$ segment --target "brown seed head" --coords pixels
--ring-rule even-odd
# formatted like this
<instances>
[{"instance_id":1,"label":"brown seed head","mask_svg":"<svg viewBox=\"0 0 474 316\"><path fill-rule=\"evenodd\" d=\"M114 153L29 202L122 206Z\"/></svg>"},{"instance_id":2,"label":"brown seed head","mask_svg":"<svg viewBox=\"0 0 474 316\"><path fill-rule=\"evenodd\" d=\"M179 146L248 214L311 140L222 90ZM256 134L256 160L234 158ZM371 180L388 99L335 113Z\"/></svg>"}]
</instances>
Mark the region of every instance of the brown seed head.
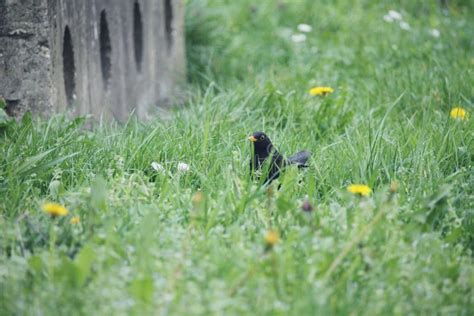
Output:
<instances>
[{"instance_id":1,"label":"brown seed head","mask_svg":"<svg viewBox=\"0 0 474 316\"><path fill-rule=\"evenodd\" d=\"M313 211L314 208L313 207L309 201L309 200L306 199L303 203L301 207L302 211L307 212L309 213Z\"/></svg>"}]
</instances>

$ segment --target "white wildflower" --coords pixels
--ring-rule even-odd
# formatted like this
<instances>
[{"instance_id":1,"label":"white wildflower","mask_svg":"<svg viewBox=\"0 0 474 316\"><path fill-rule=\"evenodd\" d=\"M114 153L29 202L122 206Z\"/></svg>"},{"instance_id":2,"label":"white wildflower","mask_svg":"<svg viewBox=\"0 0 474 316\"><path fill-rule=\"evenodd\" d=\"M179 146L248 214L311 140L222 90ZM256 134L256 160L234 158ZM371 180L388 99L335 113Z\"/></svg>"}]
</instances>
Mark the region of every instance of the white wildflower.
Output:
<instances>
[{"instance_id":1,"label":"white wildflower","mask_svg":"<svg viewBox=\"0 0 474 316\"><path fill-rule=\"evenodd\" d=\"M384 15L383 18L385 22L392 23L394 20L391 16L387 14L388 15Z\"/></svg>"},{"instance_id":2,"label":"white wildflower","mask_svg":"<svg viewBox=\"0 0 474 316\"><path fill-rule=\"evenodd\" d=\"M439 38L440 36L440 31L437 29L431 29L430 31L430 35L436 38Z\"/></svg>"},{"instance_id":3,"label":"white wildflower","mask_svg":"<svg viewBox=\"0 0 474 316\"><path fill-rule=\"evenodd\" d=\"M410 30L410 26L407 22L403 21L401 21L400 24L400 28L407 31Z\"/></svg>"},{"instance_id":4,"label":"white wildflower","mask_svg":"<svg viewBox=\"0 0 474 316\"><path fill-rule=\"evenodd\" d=\"M305 42L306 40L306 35L304 34L294 34L292 35L291 36L291 40L296 43L298 43Z\"/></svg>"},{"instance_id":5,"label":"white wildflower","mask_svg":"<svg viewBox=\"0 0 474 316\"><path fill-rule=\"evenodd\" d=\"M165 169L164 169L163 165L162 165L159 163L155 161L154 160L151 164L152 169L153 169L158 172L160 173L164 172Z\"/></svg>"},{"instance_id":6,"label":"white wildflower","mask_svg":"<svg viewBox=\"0 0 474 316\"><path fill-rule=\"evenodd\" d=\"M394 10L389 10L388 15L394 20L396 20L401 21L402 19L402 14Z\"/></svg>"},{"instance_id":7,"label":"white wildflower","mask_svg":"<svg viewBox=\"0 0 474 316\"><path fill-rule=\"evenodd\" d=\"M189 165L183 162L179 162L178 165L178 171L185 172L189 171L190 167Z\"/></svg>"},{"instance_id":8,"label":"white wildflower","mask_svg":"<svg viewBox=\"0 0 474 316\"><path fill-rule=\"evenodd\" d=\"M308 33L312 31L312 27L310 25L302 23L297 26L298 31L305 33Z\"/></svg>"}]
</instances>

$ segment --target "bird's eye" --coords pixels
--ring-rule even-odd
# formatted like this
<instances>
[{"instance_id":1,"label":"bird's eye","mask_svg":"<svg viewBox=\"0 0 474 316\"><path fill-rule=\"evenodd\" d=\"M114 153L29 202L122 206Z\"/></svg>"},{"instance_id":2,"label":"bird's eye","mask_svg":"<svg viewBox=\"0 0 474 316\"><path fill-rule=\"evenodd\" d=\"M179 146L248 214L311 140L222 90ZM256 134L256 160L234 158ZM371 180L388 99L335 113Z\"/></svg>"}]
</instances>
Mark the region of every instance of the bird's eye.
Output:
<instances>
[{"instance_id":1,"label":"bird's eye","mask_svg":"<svg viewBox=\"0 0 474 316\"><path fill-rule=\"evenodd\" d=\"M260 140L264 140L265 138L265 136L263 134L261 137L260 135Z\"/></svg>"}]
</instances>

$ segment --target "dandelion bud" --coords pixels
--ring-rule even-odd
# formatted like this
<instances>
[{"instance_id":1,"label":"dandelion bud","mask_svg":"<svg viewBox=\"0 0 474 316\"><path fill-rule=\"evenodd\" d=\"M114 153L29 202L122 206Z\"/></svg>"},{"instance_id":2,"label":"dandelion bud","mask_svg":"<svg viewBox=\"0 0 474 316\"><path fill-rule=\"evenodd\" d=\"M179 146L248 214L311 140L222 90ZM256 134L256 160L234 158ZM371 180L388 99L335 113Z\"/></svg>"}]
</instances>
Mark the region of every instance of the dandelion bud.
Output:
<instances>
[{"instance_id":1,"label":"dandelion bud","mask_svg":"<svg viewBox=\"0 0 474 316\"><path fill-rule=\"evenodd\" d=\"M273 187L272 186L268 186L266 190L267 197L269 198L273 197L274 193Z\"/></svg>"},{"instance_id":2,"label":"dandelion bud","mask_svg":"<svg viewBox=\"0 0 474 316\"><path fill-rule=\"evenodd\" d=\"M398 191L399 185L397 181L392 181L390 185L389 192L388 201L392 201L397 191Z\"/></svg>"},{"instance_id":3,"label":"dandelion bud","mask_svg":"<svg viewBox=\"0 0 474 316\"><path fill-rule=\"evenodd\" d=\"M264 240L265 238L265 242L267 249L272 249L279 241L279 235L277 231L273 230L269 230L266 234Z\"/></svg>"},{"instance_id":4,"label":"dandelion bud","mask_svg":"<svg viewBox=\"0 0 474 316\"><path fill-rule=\"evenodd\" d=\"M75 225L80 223L80 217L78 216L73 216L70 220L70 224Z\"/></svg>"},{"instance_id":5,"label":"dandelion bud","mask_svg":"<svg viewBox=\"0 0 474 316\"><path fill-rule=\"evenodd\" d=\"M196 209L200 208L201 205L204 198L204 196L202 192L199 191L195 193L192 198L192 202L194 209Z\"/></svg>"},{"instance_id":6,"label":"dandelion bud","mask_svg":"<svg viewBox=\"0 0 474 316\"><path fill-rule=\"evenodd\" d=\"M392 193L392 194L397 192L399 187L399 183L396 181L392 181L390 185L390 193Z\"/></svg>"}]
</instances>

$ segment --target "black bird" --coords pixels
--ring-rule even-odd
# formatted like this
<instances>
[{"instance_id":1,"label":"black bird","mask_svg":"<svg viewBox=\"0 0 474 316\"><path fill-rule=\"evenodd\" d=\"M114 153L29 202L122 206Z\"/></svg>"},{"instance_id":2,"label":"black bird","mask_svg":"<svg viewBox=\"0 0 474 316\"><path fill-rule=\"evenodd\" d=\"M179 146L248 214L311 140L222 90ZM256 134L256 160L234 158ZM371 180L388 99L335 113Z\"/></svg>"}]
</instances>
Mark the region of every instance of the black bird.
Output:
<instances>
[{"instance_id":1,"label":"black bird","mask_svg":"<svg viewBox=\"0 0 474 316\"><path fill-rule=\"evenodd\" d=\"M308 167L307 162L310 156L310 152L306 151L301 151L288 158L284 158L276 149L266 134L262 132L255 132L247 138L254 144L254 151L252 159L250 161L250 170L252 177L256 171L260 171L264 165L265 161L271 156L271 163L269 167L264 167L268 172L264 183L269 184L280 176L280 171L285 167L289 165L295 165L299 168Z\"/></svg>"}]
</instances>

